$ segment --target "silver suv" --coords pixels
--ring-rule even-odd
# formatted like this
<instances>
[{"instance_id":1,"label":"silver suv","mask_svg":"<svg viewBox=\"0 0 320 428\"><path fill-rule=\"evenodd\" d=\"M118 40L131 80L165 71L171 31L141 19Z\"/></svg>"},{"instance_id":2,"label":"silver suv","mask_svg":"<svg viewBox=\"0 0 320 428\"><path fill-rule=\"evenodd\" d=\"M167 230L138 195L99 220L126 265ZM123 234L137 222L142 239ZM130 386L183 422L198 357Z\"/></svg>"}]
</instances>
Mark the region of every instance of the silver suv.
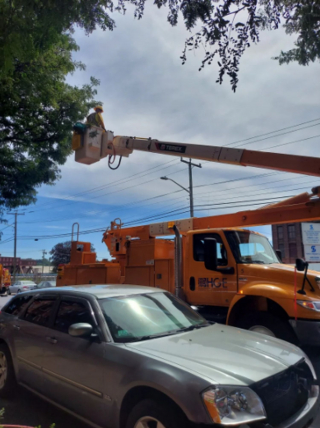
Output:
<instances>
[{"instance_id":1,"label":"silver suv","mask_svg":"<svg viewBox=\"0 0 320 428\"><path fill-rule=\"evenodd\" d=\"M23 293L15 297L2 309L0 317L0 398L13 394L16 382L94 426L114 428L151 428L218 427L265 428L305 428L312 423L318 409L319 392L313 367L308 358L301 350L285 342L258 334L207 322L186 304L169 293L153 288L122 285L64 287Z\"/></svg>"}]
</instances>

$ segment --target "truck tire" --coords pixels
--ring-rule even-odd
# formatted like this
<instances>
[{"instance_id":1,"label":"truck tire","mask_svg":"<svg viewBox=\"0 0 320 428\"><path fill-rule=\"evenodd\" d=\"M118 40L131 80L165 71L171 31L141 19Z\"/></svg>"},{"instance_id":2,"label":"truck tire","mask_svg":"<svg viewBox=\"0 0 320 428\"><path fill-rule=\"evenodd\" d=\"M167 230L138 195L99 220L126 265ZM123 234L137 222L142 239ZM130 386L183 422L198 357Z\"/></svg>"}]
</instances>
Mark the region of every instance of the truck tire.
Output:
<instances>
[{"instance_id":1,"label":"truck tire","mask_svg":"<svg viewBox=\"0 0 320 428\"><path fill-rule=\"evenodd\" d=\"M284 321L274 315L267 312L253 312L245 315L236 322L236 327L237 327L264 334L268 336L275 337L286 341L296 345L298 342L297 338L288 321Z\"/></svg>"},{"instance_id":2,"label":"truck tire","mask_svg":"<svg viewBox=\"0 0 320 428\"><path fill-rule=\"evenodd\" d=\"M157 402L150 399L145 399L134 406L129 415L125 427L128 428L185 428L189 427L188 421L184 415L176 410L173 406L168 405L168 404L157 400Z\"/></svg>"},{"instance_id":3,"label":"truck tire","mask_svg":"<svg viewBox=\"0 0 320 428\"><path fill-rule=\"evenodd\" d=\"M0 344L0 398L9 398L13 396L17 386L13 365L12 361L11 354L8 348L5 344Z\"/></svg>"}]
</instances>

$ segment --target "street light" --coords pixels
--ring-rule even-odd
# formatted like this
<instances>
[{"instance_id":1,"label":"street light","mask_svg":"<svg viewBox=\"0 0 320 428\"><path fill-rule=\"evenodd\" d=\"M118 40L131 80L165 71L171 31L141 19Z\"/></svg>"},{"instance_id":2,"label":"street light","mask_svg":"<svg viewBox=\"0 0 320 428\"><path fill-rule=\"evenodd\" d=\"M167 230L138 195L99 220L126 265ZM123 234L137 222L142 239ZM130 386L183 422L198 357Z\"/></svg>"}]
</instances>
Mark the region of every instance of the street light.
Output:
<instances>
[{"instance_id":1,"label":"street light","mask_svg":"<svg viewBox=\"0 0 320 428\"><path fill-rule=\"evenodd\" d=\"M178 186L187 192L188 192L189 196L190 204L190 217L194 217L194 211L193 190L192 169L193 166L200 168L202 168L201 164L196 164L192 163L190 158L187 162L181 158L181 162L185 163L188 165L189 175L189 189L186 188L178 183L174 180L165 176L161 177L159 177L163 180L169 180L173 182Z\"/></svg>"},{"instance_id":2,"label":"street light","mask_svg":"<svg viewBox=\"0 0 320 428\"><path fill-rule=\"evenodd\" d=\"M190 194L190 191L186 188L178 183L174 180L165 176L159 178L163 180L168 180L173 182L181 188Z\"/></svg>"}]
</instances>

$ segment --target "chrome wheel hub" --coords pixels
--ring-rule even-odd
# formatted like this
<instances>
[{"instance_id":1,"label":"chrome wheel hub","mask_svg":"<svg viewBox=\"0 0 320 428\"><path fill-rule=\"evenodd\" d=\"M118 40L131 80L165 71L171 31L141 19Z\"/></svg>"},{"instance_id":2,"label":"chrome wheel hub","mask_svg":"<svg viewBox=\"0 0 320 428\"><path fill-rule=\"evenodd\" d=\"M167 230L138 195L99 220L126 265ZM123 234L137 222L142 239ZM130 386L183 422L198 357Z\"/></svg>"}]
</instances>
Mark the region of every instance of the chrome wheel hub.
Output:
<instances>
[{"instance_id":1,"label":"chrome wheel hub","mask_svg":"<svg viewBox=\"0 0 320 428\"><path fill-rule=\"evenodd\" d=\"M7 377L7 361L6 357L4 353L0 351L0 389L2 389L5 385Z\"/></svg>"},{"instance_id":2,"label":"chrome wheel hub","mask_svg":"<svg viewBox=\"0 0 320 428\"><path fill-rule=\"evenodd\" d=\"M248 329L251 331L262 334L273 337L276 337L274 333L271 330L264 326L260 325L255 325Z\"/></svg>"},{"instance_id":3,"label":"chrome wheel hub","mask_svg":"<svg viewBox=\"0 0 320 428\"><path fill-rule=\"evenodd\" d=\"M135 428L166 428L160 421L155 418L147 416L144 416L137 421L134 427Z\"/></svg>"}]
</instances>

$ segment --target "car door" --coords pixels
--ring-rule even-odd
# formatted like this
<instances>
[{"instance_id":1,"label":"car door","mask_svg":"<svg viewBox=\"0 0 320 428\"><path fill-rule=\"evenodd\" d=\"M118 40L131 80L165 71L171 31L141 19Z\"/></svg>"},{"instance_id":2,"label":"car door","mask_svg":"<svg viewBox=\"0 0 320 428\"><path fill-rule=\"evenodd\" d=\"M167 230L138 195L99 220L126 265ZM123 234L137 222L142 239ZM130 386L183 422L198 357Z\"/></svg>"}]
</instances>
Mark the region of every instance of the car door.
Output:
<instances>
[{"instance_id":1,"label":"car door","mask_svg":"<svg viewBox=\"0 0 320 428\"><path fill-rule=\"evenodd\" d=\"M16 293L20 284L20 282L18 281L14 283L10 288L10 290L12 293Z\"/></svg>"},{"instance_id":2,"label":"car door","mask_svg":"<svg viewBox=\"0 0 320 428\"><path fill-rule=\"evenodd\" d=\"M55 318L47 333L48 337L45 343L43 365L45 395L49 398L80 416L85 418L99 425L107 425L108 412L107 405L111 406L104 393L106 375L104 355L106 342L101 341L98 334L88 337L74 337L68 334L69 327L76 323L90 323L97 332L97 323L90 302L86 299L74 297L62 297Z\"/></svg>"},{"instance_id":3,"label":"car door","mask_svg":"<svg viewBox=\"0 0 320 428\"><path fill-rule=\"evenodd\" d=\"M56 297L48 295L37 295L31 303L13 323L15 332L14 339L15 357L16 355L19 381L37 391L42 392L43 377L42 370L42 365L44 346L47 335L47 326L54 313L54 309L56 302Z\"/></svg>"}]
</instances>

